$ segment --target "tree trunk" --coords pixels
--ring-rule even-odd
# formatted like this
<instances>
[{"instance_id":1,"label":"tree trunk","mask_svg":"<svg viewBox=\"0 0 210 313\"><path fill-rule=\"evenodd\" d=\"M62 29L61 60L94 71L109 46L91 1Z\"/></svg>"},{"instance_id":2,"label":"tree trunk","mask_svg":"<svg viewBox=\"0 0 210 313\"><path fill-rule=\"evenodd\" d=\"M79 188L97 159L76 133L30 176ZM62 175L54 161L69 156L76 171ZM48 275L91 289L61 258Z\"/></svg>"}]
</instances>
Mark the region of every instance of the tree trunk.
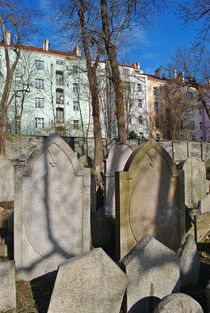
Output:
<instances>
[{"instance_id":1,"label":"tree trunk","mask_svg":"<svg viewBox=\"0 0 210 313\"><path fill-rule=\"evenodd\" d=\"M116 114L118 129L118 134L119 140L121 143L125 143L127 139L127 136L125 122L125 113L124 102L123 87L123 83L120 76L120 73L117 61L117 49L113 44L111 41L110 24L110 22L107 11L107 1L105 0L101 0L101 13L103 30L104 36L104 40L108 58L110 63L112 75L111 76L115 94L115 98Z\"/></svg>"},{"instance_id":2,"label":"tree trunk","mask_svg":"<svg viewBox=\"0 0 210 313\"><path fill-rule=\"evenodd\" d=\"M0 109L0 154L2 155L6 155L6 140L7 124L7 111L4 110L6 109L2 109L1 111Z\"/></svg>"}]
</instances>

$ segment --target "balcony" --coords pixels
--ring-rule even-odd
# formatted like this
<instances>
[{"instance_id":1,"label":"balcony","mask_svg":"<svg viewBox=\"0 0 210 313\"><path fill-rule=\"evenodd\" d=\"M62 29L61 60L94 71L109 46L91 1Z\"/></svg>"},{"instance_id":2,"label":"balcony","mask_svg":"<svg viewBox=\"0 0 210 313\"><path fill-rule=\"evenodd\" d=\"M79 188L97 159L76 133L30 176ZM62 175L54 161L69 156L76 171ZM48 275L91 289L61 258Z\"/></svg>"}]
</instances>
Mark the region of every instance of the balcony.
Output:
<instances>
[{"instance_id":1,"label":"balcony","mask_svg":"<svg viewBox=\"0 0 210 313\"><path fill-rule=\"evenodd\" d=\"M61 71L56 71L56 85L61 87L64 86L64 79L63 72Z\"/></svg>"}]
</instances>

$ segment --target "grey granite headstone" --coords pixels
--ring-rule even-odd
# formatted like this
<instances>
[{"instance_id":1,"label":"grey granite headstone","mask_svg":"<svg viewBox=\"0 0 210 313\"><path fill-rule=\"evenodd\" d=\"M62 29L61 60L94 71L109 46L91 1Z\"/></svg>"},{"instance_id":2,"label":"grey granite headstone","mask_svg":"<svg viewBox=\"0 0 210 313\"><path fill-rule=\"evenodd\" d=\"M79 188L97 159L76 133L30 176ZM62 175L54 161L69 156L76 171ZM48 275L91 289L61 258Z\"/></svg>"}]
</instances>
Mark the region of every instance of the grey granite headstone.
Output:
<instances>
[{"instance_id":1,"label":"grey granite headstone","mask_svg":"<svg viewBox=\"0 0 210 313\"><path fill-rule=\"evenodd\" d=\"M111 260L101 248L97 248L83 255L71 259L61 264L59 268L57 276L48 311L48 313L57 313L62 311L62 313L119 313L126 287L127 278L120 268Z\"/></svg>"},{"instance_id":2,"label":"grey granite headstone","mask_svg":"<svg viewBox=\"0 0 210 313\"><path fill-rule=\"evenodd\" d=\"M14 253L18 278L28 280L46 273L55 270L61 262L75 256L90 250L90 170L82 167L75 154L67 144L59 136L51 135L45 141L41 150L35 152L26 163L26 167L16 167L16 184L14 218Z\"/></svg>"},{"instance_id":3,"label":"grey granite headstone","mask_svg":"<svg viewBox=\"0 0 210 313\"><path fill-rule=\"evenodd\" d=\"M106 161L105 162L105 215L109 217L115 217L115 171L122 171L127 161L133 150L130 145L117 143L117 144L112 145L109 151L108 157Z\"/></svg>"},{"instance_id":4,"label":"grey granite headstone","mask_svg":"<svg viewBox=\"0 0 210 313\"><path fill-rule=\"evenodd\" d=\"M191 157L193 158L188 158L183 164L182 169L184 170L185 188L185 205L190 209L194 209L198 208L199 204L199 203L206 195L206 170L204 162L200 161L202 160L197 158Z\"/></svg>"},{"instance_id":5,"label":"grey granite headstone","mask_svg":"<svg viewBox=\"0 0 210 313\"><path fill-rule=\"evenodd\" d=\"M168 247L175 251L179 248L183 235L181 219L183 218L182 206L180 202L181 197L179 195L179 174L171 157L162 146L152 139L135 150L131 155L126 164L123 172L116 172L116 241L117 245L116 250L116 256L117 260L121 259L140 241L144 234L154 237Z\"/></svg>"},{"instance_id":6,"label":"grey granite headstone","mask_svg":"<svg viewBox=\"0 0 210 313\"><path fill-rule=\"evenodd\" d=\"M180 272L178 255L154 238L148 236L144 236L137 246L131 250L131 251L127 256L123 258L122 263L124 266L128 279L125 303L127 312L132 313L150 313L159 300L174 291L179 291L179 282Z\"/></svg>"},{"instance_id":7,"label":"grey granite headstone","mask_svg":"<svg viewBox=\"0 0 210 313\"><path fill-rule=\"evenodd\" d=\"M0 202L5 202L14 201L14 168L12 164L5 156L1 155L0 156Z\"/></svg>"},{"instance_id":8,"label":"grey granite headstone","mask_svg":"<svg viewBox=\"0 0 210 313\"><path fill-rule=\"evenodd\" d=\"M191 297L185 294L180 293L176 293L167 296L159 303L153 312L154 313L203 313L203 311L199 303L196 301Z\"/></svg>"},{"instance_id":9,"label":"grey granite headstone","mask_svg":"<svg viewBox=\"0 0 210 313\"><path fill-rule=\"evenodd\" d=\"M198 254L197 247L196 243L193 236L189 233L185 240L178 253L180 257L180 265L181 281L182 285L188 285L195 284L197 283L199 279L200 269L200 258Z\"/></svg>"},{"instance_id":10,"label":"grey granite headstone","mask_svg":"<svg viewBox=\"0 0 210 313\"><path fill-rule=\"evenodd\" d=\"M14 261L3 261L1 262L0 263L0 309L1 313L2 311L4 312L10 309L15 309L16 307L16 294L15 273L15 266Z\"/></svg>"},{"instance_id":11,"label":"grey granite headstone","mask_svg":"<svg viewBox=\"0 0 210 313\"><path fill-rule=\"evenodd\" d=\"M181 141L174 141L173 144L173 152L174 158L173 156L174 161L178 161L185 160L188 156L188 149L187 142Z\"/></svg>"}]
</instances>

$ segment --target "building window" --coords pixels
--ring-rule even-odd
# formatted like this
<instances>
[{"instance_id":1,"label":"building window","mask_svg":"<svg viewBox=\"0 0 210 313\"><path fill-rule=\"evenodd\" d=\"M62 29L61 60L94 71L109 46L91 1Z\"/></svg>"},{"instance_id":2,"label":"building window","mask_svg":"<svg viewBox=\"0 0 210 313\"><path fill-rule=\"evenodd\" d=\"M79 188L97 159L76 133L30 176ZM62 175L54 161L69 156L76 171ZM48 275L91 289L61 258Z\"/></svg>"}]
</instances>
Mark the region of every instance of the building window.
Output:
<instances>
[{"instance_id":1,"label":"building window","mask_svg":"<svg viewBox=\"0 0 210 313\"><path fill-rule=\"evenodd\" d=\"M59 104L64 104L64 94L63 89L56 89L56 103Z\"/></svg>"},{"instance_id":2,"label":"building window","mask_svg":"<svg viewBox=\"0 0 210 313\"><path fill-rule=\"evenodd\" d=\"M194 141L196 140L196 138L195 134L190 134L191 140Z\"/></svg>"},{"instance_id":3,"label":"building window","mask_svg":"<svg viewBox=\"0 0 210 313\"><path fill-rule=\"evenodd\" d=\"M200 123L200 130L204 129L203 128L203 125L201 121Z\"/></svg>"},{"instance_id":4,"label":"building window","mask_svg":"<svg viewBox=\"0 0 210 313\"><path fill-rule=\"evenodd\" d=\"M191 107L188 111L188 115L190 119L191 118L194 116L194 112L192 108Z\"/></svg>"},{"instance_id":5,"label":"building window","mask_svg":"<svg viewBox=\"0 0 210 313\"><path fill-rule=\"evenodd\" d=\"M35 120L35 128L44 128L44 118L40 118L36 117Z\"/></svg>"},{"instance_id":6,"label":"building window","mask_svg":"<svg viewBox=\"0 0 210 313\"><path fill-rule=\"evenodd\" d=\"M195 129L195 121L190 121L190 129L193 130Z\"/></svg>"},{"instance_id":7,"label":"building window","mask_svg":"<svg viewBox=\"0 0 210 313\"><path fill-rule=\"evenodd\" d=\"M142 99L138 99L138 107L141 108L142 108Z\"/></svg>"},{"instance_id":8,"label":"building window","mask_svg":"<svg viewBox=\"0 0 210 313\"><path fill-rule=\"evenodd\" d=\"M156 111L158 111L158 106L159 108L158 102L154 102L154 111L158 112Z\"/></svg>"},{"instance_id":9,"label":"building window","mask_svg":"<svg viewBox=\"0 0 210 313\"><path fill-rule=\"evenodd\" d=\"M79 109L79 102L77 101L73 101L73 109L74 111L78 111Z\"/></svg>"},{"instance_id":10,"label":"building window","mask_svg":"<svg viewBox=\"0 0 210 313\"><path fill-rule=\"evenodd\" d=\"M35 79L35 87L38 89L44 89L44 79Z\"/></svg>"},{"instance_id":11,"label":"building window","mask_svg":"<svg viewBox=\"0 0 210 313\"><path fill-rule=\"evenodd\" d=\"M56 122L59 123L64 123L64 109L62 108L56 108Z\"/></svg>"},{"instance_id":12,"label":"building window","mask_svg":"<svg viewBox=\"0 0 210 313\"><path fill-rule=\"evenodd\" d=\"M125 91L129 92L131 88L130 83L131 82L124 82L124 85Z\"/></svg>"},{"instance_id":13,"label":"building window","mask_svg":"<svg viewBox=\"0 0 210 313\"><path fill-rule=\"evenodd\" d=\"M20 105L21 103L21 96L15 96L15 103L16 105Z\"/></svg>"},{"instance_id":14,"label":"building window","mask_svg":"<svg viewBox=\"0 0 210 313\"><path fill-rule=\"evenodd\" d=\"M35 107L38 108L44 108L44 98L36 97L35 100Z\"/></svg>"},{"instance_id":15,"label":"building window","mask_svg":"<svg viewBox=\"0 0 210 313\"><path fill-rule=\"evenodd\" d=\"M200 116L202 113L202 109L203 108L199 107L199 112Z\"/></svg>"},{"instance_id":16,"label":"building window","mask_svg":"<svg viewBox=\"0 0 210 313\"><path fill-rule=\"evenodd\" d=\"M73 120L73 128L75 129L79 129L79 120Z\"/></svg>"},{"instance_id":17,"label":"building window","mask_svg":"<svg viewBox=\"0 0 210 313\"><path fill-rule=\"evenodd\" d=\"M73 93L78 93L79 91L79 84L77 83L73 83Z\"/></svg>"},{"instance_id":18,"label":"building window","mask_svg":"<svg viewBox=\"0 0 210 313\"><path fill-rule=\"evenodd\" d=\"M73 73L74 75L79 73L79 69L77 65L74 65L73 68Z\"/></svg>"},{"instance_id":19,"label":"building window","mask_svg":"<svg viewBox=\"0 0 210 313\"><path fill-rule=\"evenodd\" d=\"M143 123L143 116L140 115L139 118L139 124L142 125Z\"/></svg>"},{"instance_id":20,"label":"building window","mask_svg":"<svg viewBox=\"0 0 210 313\"><path fill-rule=\"evenodd\" d=\"M158 88L157 87L153 87L153 96L157 97L156 96L158 95Z\"/></svg>"},{"instance_id":21,"label":"building window","mask_svg":"<svg viewBox=\"0 0 210 313\"><path fill-rule=\"evenodd\" d=\"M64 63L64 61L60 59L56 59L56 65L63 65Z\"/></svg>"},{"instance_id":22,"label":"building window","mask_svg":"<svg viewBox=\"0 0 210 313\"><path fill-rule=\"evenodd\" d=\"M35 60L35 65L37 70L44 70L44 61L39 60Z\"/></svg>"},{"instance_id":23,"label":"building window","mask_svg":"<svg viewBox=\"0 0 210 313\"><path fill-rule=\"evenodd\" d=\"M125 68L123 68L123 75L128 76L129 76L129 69Z\"/></svg>"},{"instance_id":24,"label":"building window","mask_svg":"<svg viewBox=\"0 0 210 313\"><path fill-rule=\"evenodd\" d=\"M64 84L64 81L63 72L59 71L56 71L56 85L61 86L65 85Z\"/></svg>"},{"instance_id":25,"label":"building window","mask_svg":"<svg viewBox=\"0 0 210 313\"><path fill-rule=\"evenodd\" d=\"M159 117L156 117L155 120L155 125L158 129L160 126L160 121Z\"/></svg>"},{"instance_id":26,"label":"building window","mask_svg":"<svg viewBox=\"0 0 210 313\"><path fill-rule=\"evenodd\" d=\"M139 83L137 85L137 91L140 92L142 91L142 85L143 84Z\"/></svg>"},{"instance_id":27,"label":"building window","mask_svg":"<svg viewBox=\"0 0 210 313\"><path fill-rule=\"evenodd\" d=\"M20 86L21 82L22 78L21 80L21 76L15 76L15 84L16 86Z\"/></svg>"}]
</instances>

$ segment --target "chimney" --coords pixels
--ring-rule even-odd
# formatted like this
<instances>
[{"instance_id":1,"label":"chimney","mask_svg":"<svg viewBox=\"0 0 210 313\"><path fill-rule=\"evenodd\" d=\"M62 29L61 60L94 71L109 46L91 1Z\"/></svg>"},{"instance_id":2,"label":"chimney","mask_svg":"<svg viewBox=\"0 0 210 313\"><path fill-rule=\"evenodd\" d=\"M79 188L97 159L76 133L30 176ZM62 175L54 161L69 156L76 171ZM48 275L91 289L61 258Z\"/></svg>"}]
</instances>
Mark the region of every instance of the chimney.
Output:
<instances>
[{"instance_id":1,"label":"chimney","mask_svg":"<svg viewBox=\"0 0 210 313\"><path fill-rule=\"evenodd\" d=\"M45 39L43 42L43 49L44 51L48 51L49 49L50 44L48 39Z\"/></svg>"},{"instance_id":2,"label":"chimney","mask_svg":"<svg viewBox=\"0 0 210 313\"><path fill-rule=\"evenodd\" d=\"M161 76L161 68L157 68L155 71L155 76L158 78L162 77Z\"/></svg>"},{"instance_id":3,"label":"chimney","mask_svg":"<svg viewBox=\"0 0 210 313\"><path fill-rule=\"evenodd\" d=\"M6 44L9 45L11 44L11 34L8 30L7 32L6 30L5 35Z\"/></svg>"},{"instance_id":4,"label":"chimney","mask_svg":"<svg viewBox=\"0 0 210 313\"><path fill-rule=\"evenodd\" d=\"M133 64L134 69L140 69L140 64L141 63L137 62Z\"/></svg>"},{"instance_id":5,"label":"chimney","mask_svg":"<svg viewBox=\"0 0 210 313\"><path fill-rule=\"evenodd\" d=\"M174 78L177 79L177 71L178 70L174 69Z\"/></svg>"},{"instance_id":6,"label":"chimney","mask_svg":"<svg viewBox=\"0 0 210 313\"><path fill-rule=\"evenodd\" d=\"M74 51L74 54L79 57L81 57L81 49L79 45L76 45L73 51Z\"/></svg>"},{"instance_id":7,"label":"chimney","mask_svg":"<svg viewBox=\"0 0 210 313\"><path fill-rule=\"evenodd\" d=\"M179 79L179 80L184 82L185 80L184 76L184 72L177 72L177 79Z\"/></svg>"}]
</instances>

